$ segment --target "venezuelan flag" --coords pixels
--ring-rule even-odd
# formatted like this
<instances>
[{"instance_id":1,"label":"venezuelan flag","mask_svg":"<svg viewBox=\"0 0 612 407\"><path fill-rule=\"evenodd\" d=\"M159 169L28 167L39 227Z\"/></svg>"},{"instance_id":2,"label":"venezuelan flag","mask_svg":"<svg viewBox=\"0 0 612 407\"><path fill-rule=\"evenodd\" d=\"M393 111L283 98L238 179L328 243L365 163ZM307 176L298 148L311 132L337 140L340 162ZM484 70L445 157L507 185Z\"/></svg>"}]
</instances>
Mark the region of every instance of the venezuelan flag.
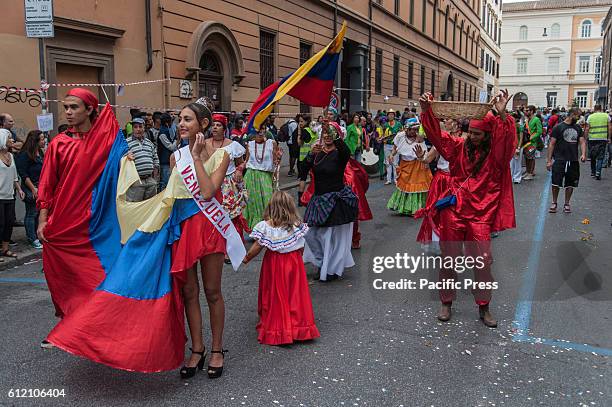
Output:
<instances>
[{"instance_id":1,"label":"venezuelan flag","mask_svg":"<svg viewBox=\"0 0 612 407\"><path fill-rule=\"evenodd\" d=\"M177 369L183 362L185 341L184 315L181 289L185 279L185 272L171 272L172 244L179 239L181 222L200 211L175 170L166 189L151 199L141 202L126 202L126 193L129 187L140 180L134 164L124 157L129 147L108 104L83 143L92 144L78 159L77 165L85 170L74 173L90 183L77 183L73 186L81 204L80 211L85 216L74 215L67 220L78 218L78 225L68 224L61 228L62 239L52 239L44 248L45 274L55 303L61 307L63 317L46 338L60 349L118 369L142 372L156 372ZM77 287L78 291L66 293L64 288ZM220 163L224 155L218 154L214 161ZM71 202L68 196L62 202Z\"/></svg>"},{"instance_id":2,"label":"venezuelan flag","mask_svg":"<svg viewBox=\"0 0 612 407\"><path fill-rule=\"evenodd\" d=\"M291 74L267 87L252 105L250 118L248 126L249 130L258 129L274 108L275 104L286 95L294 97L307 105L325 107L329 104L330 96L333 88L339 57L347 27L345 21L341 29L331 43L317 53Z\"/></svg>"}]
</instances>

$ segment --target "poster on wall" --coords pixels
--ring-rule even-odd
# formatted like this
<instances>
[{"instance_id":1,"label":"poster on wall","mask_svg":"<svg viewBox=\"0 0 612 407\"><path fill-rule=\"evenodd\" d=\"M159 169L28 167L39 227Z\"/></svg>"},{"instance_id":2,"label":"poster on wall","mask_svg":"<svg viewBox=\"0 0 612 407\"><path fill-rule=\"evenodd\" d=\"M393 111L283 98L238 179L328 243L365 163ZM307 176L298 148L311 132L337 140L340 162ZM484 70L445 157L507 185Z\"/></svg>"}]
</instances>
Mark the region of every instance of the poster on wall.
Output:
<instances>
[{"instance_id":1,"label":"poster on wall","mask_svg":"<svg viewBox=\"0 0 612 407\"><path fill-rule=\"evenodd\" d=\"M180 90L179 97L182 99L191 99L192 97L193 91L193 87L190 80L181 80L179 83L179 92ZM216 99L216 95L214 95L213 99Z\"/></svg>"},{"instance_id":2,"label":"poster on wall","mask_svg":"<svg viewBox=\"0 0 612 407\"><path fill-rule=\"evenodd\" d=\"M47 113L45 114L41 114L37 115L37 119L38 129L41 131L46 132L51 131L54 129L53 120L53 114L51 113Z\"/></svg>"}]
</instances>

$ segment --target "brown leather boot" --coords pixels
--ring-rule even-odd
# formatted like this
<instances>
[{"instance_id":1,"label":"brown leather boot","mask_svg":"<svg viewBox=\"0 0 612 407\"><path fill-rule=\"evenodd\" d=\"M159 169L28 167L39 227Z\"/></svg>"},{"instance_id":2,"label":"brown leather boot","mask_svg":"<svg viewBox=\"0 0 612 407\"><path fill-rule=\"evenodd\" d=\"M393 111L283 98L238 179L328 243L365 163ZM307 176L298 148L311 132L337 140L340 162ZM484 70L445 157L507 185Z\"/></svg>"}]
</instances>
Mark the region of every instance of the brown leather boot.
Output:
<instances>
[{"instance_id":1,"label":"brown leather boot","mask_svg":"<svg viewBox=\"0 0 612 407\"><path fill-rule=\"evenodd\" d=\"M488 303L487 305L483 305L479 306L479 314L480 318L486 326L492 328L496 328L497 326L497 322L490 313Z\"/></svg>"},{"instance_id":2,"label":"brown leather boot","mask_svg":"<svg viewBox=\"0 0 612 407\"><path fill-rule=\"evenodd\" d=\"M438 320L443 321L441 322L446 322L450 320L452 315L452 307L451 309L452 304L446 304L442 303L441 306L437 316Z\"/></svg>"}]
</instances>

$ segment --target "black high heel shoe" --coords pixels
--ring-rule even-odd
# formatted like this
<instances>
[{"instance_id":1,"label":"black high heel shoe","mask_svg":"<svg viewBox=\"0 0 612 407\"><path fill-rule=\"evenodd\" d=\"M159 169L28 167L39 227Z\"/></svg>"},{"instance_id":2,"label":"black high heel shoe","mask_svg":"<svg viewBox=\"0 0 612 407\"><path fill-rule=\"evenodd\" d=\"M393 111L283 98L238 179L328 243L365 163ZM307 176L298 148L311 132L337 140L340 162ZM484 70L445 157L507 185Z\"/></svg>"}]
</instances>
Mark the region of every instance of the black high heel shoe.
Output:
<instances>
[{"instance_id":1,"label":"black high heel shoe","mask_svg":"<svg viewBox=\"0 0 612 407\"><path fill-rule=\"evenodd\" d=\"M182 379L188 379L192 377L197 373L197 369L202 370L204 369L204 364L206 356L206 350L200 351L202 352L194 351L191 347L192 354L197 354L201 355L201 358L195 367L191 367L183 366L180 371L180 375Z\"/></svg>"},{"instance_id":2,"label":"black high heel shoe","mask_svg":"<svg viewBox=\"0 0 612 407\"><path fill-rule=\"evenodd\" d=\"M223 366L218 367L214 367L209 365L208 368L208 375L210 379L218 378L222 376L223 370ZM216 353L222 354L224 360L224 356L227 351L228 350L224 350L218 351L213 350L212 349L211 354Z\"/></svg>"}]
</instances>

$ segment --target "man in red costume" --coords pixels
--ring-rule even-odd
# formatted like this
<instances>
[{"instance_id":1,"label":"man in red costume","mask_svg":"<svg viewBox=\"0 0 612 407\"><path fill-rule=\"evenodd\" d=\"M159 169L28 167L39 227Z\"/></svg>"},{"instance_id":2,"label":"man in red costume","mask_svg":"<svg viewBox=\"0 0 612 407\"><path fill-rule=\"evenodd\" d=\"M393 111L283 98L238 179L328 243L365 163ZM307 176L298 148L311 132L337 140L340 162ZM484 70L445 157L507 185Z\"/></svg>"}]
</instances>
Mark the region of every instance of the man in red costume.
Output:
<instances>
[{"instance_id":1,"label":"man in red costume","mask_svg":"<svg viewBox=\"0 0 612 407\"><path fill-rule=\"evenodd\" d=\"M118 130L112 111L106 114L103 125L108 127L108 131L97 131L90 135L91 128L98 120L98 99L91 91L80 88L74 88L69 91L64 101L66 119L70 127L67 131L56 136L49 145L44 161L40 180L37 206L40 210L38 232L39 239L43 242L43 262L45 274L57 316L62 317L68 314L83 301L100 283L104 277L104 272L92 246L89 234L89 215L91 208L91 192L101 173ZM44 347L52 347L45 339L40 345ZM113 117L107 121L106 116Z\"/></svg>"},{"instance_id":2,"label":"man in red costume","mask_svg":"<svg viewBox=\"0 0 612 407\"><path fill-rule=\"evenodd\" d=\"M433 96L428 92L420 98L422 123L428 138L440 153L448 160L451 178L451 188L457 199L457 203L440 210L440 243L443 256L459 257L465 254L474 258L481 256L484 260L481 264L474 267L474 279L477 286L471 287L479 308L479 315L484 324L489 327L497 327L497 322L489 311L493 279L491 269L490 235L492 231L498 231L515 226L511 176L508 164L514 153L516 146L515 126L513 118L506 114L506 105L510 98L506 89L494 99L494 105L497 115L490 113L482 120L470 120L467 139L452 137L447 133L442 133L439 126L439 121L433 114L431 107ZM444 286L438 291L442 304L438 316L439 321L450 321L452 301L457 297L453 284L458 276L453 268L443 267L440 271L439 280Z\"/></svg>"}]
</instances>

